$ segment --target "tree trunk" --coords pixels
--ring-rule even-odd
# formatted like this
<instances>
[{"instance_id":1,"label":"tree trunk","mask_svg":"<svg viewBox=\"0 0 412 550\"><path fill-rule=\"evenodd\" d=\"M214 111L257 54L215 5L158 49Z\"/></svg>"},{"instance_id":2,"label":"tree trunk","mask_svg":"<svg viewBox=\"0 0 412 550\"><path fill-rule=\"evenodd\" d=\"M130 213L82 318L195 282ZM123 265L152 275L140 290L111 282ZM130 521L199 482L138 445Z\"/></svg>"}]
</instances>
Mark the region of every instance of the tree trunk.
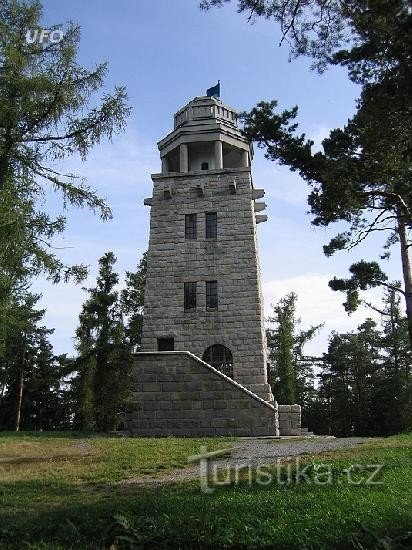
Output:
<instances>
[{"instance_id":1,"label":"tree trunk","mask_svg":"<svg viewBox=\"0 0 412 550\"><path fill-rule=\"evenodd\" d=\"M1 404L3 400L5 392L6 386L5 382L1 387L0 396L0 407L1 405Z\"/></svg>"},{"instance_id":2,"label":"tree trunk","mask_svg":"<svg viewBox=\"0 0 412 550\"><path fill-rule=\"evenodd\" d=\"M22 354L21 367L19 372L18 391L17 403L16 410L15 429L16 433L20 428L21 412L23 395L24 375L25 368L26 354L26 340L24 339L23 347L22 350Z\"/></svg>"},{"instance_id":3,"label":"tree trunk","mask_svg":"<svg viewBox=\"0 0 412 550\"><path fill-rule=\"evenodd\" d=\"M23 389L23 384L24 374L23 367L20 369L19 378L18 397L17 402L16 415L15 432L19 431L20 427L21 409L22 405Z\"/></svg>"},{"instance_id":4,"label":"tree trunk","mask_svg":"<svg viewBox=\"0 0 412 550\"><path fill-rule=\"evenodd\" d=\"M401 210L398 208L398 232L400 240L401 254L403 275L405 292L406 309L406 313L408 321L408 328L410 344L412 349L412 277L411 266L409 258L409 246L406 227L406 223L403 221L404 217Z\"/></svg>"}]
</instances>

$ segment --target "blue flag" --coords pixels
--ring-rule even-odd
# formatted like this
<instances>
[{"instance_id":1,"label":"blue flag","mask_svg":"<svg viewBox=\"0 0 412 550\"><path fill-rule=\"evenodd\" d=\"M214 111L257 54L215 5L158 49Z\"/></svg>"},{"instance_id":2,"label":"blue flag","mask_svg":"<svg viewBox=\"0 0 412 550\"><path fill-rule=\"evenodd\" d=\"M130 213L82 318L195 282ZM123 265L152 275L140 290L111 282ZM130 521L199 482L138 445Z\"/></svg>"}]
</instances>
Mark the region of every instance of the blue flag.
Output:
<instances>
[{"instance_id":1,"label":"blue flag","mask_svg":"<svg viewBox=\"0 0 412 550\"><path fill-rule=\"evenodd\" d=\"M214 86L208 89L207 89L206 93L208 97L215 97L220 98L220 80L218 80L218 83Z\"/></svg>"}]
</instances>

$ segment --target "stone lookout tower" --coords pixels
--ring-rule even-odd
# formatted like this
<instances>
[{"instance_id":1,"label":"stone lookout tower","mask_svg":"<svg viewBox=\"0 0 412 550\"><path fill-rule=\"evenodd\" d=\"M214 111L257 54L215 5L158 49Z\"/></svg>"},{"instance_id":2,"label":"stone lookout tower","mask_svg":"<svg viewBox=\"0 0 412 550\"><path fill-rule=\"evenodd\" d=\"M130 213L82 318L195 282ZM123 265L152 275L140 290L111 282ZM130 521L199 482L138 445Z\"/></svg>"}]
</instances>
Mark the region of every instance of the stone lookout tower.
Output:
<instances>
[{"instance_id":1,"label":"stone lookout tower","mask_svg":"<svg viewBox=\"0 0 412 550\"><path fill-rule=\"evenodd\" d=\"M256 202L264 196L264 190L254 188L251 173L252 147L238 127L236 111L214 97L196 97L174 115L174 130L158 143L161 161L161 173L153 174L153 196L144 200L151 207L149 244L142 341L142 353L137 354L134 375L134 405L128 419L132 433L143 435L210 435L221 433L252 435L269 435L278 433L278 410L267 380L266 348L260 275L257 245L257 225L268 218L262 212L266 206L264 202Z\"/></svg>"}]
</instances>

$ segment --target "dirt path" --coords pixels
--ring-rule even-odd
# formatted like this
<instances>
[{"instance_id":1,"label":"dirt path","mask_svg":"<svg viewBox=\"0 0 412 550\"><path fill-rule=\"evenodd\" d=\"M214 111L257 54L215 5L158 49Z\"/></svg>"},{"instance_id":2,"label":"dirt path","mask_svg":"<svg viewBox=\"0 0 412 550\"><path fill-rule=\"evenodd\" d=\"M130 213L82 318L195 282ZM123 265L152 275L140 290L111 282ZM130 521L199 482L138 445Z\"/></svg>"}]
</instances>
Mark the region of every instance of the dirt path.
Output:
<instances>
[{"instance_id":1,"label":"dirt path","mask_svg":"<svg viewBox=\"0 0 412 550\"><path fill-rule=\"evenodd\" d=\"M309 455L315 455L323 452L334 451L355 446L369 441L369 438L345 438L314 437L305 439L290 439L284 440L252 438L237 440L233 445L229 456L220 457L208 460L209 466L220 468L245 467L249 466L254 468L260 465L268 465L275 464L279 459L284 460L294 456ZM153 476L146 476L119 482L119 485L128 486L147 486L181 482L198 479L200 474L200 463L196 462L186 468L174 470Z\"/></svg>"}]
</instances>

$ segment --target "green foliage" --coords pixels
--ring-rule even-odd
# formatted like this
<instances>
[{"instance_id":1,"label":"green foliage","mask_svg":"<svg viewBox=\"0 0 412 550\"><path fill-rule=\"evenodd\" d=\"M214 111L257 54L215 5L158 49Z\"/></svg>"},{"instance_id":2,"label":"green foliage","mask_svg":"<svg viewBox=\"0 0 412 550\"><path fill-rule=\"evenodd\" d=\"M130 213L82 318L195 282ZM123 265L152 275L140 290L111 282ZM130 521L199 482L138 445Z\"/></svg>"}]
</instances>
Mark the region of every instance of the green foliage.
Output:
<instances>
[{"instance_id":1,"label":"green foliage","mask_svg":"<svg viewBox=\"0 0 412 550\"><path fill-rule=\"evenodd\" d=\"M369 319L359 326L357 331L343 334L333 333L330 338L328 351L324 356L323 366L320 373L316 399L310 404L306 413L310 419L309 426L318 433L329 433L340 436L359 435L387 435L410 430L412 426L412 389L411 378L412 358L408 343L408 333L407 320L400 314L400 300L394 290L388 291L381 311L382 317L382 327L378 328L375 322Z\"/></svg>"},{"instance_id":2,"label":"green foliage","mask_svg":"<svg viewBox=\"0 0 412 550\"><path fill-rule=\"evenodd\" d=\"M147 269L147 252L145 252L139 263L136 272L126 272L126 288L121 291L121 306L123 314L127 319L127 323L125 331L127 340L135 349L139 347L140 343L143 324L143 316L144 298Z\"/></svg>"},{"instance_id":3,"label":"green foliage","mask_svg":"<svg viewBox=\"0 0 412 550\"><path fill-rule=\"evenodd\" d=\"M83 306L79 319L80 324L76 332L76 344L79 354L76 364L79 371L77 383L79 404L76 419L76 427L82 429L113 430L121 423L130 384L131 348L127 342L118 292L115 288L118 283L118 276L113 270L116 259L112 252L107 252L99 261L99 273L95 288L84 289L90 296Z\"/></svg>"},{"instance_id":4,"label":"green foliage","mask_svg":"<svg viewBox=\"0 0 412 550\"><path fill-rule=\"evenodd\" d=\"M328 386L328 395L333 397L330 413L330 422L334 426L333 433L340 436L350 434L366 434L371 427L367 425L372 421L370 407L371 395L373 391L375 374L378 366L377 361L377 349L376 342L378 338L375 323L368 321L360 326L358 334L333 335L329 344L328 352L325 358L325 368L322 373L322 378Z\"/></svg>"},{"instance_id":5,"label":"green foliage","mask_svg":"<svg viewBox=\"0 0 412 550\"><path fill-rule=\"evenodd\" d=\"M283 299L273 308L275 316L269 319L269 322L275 322L277 325L276 329L267 331L269 353L269 358L273 363L274 376L272 376L273 382L272 388L277 400L281 404L286 404L295 403L296 391L296 376L294 371L293 360L294 331L295 327L295 303L297 296L293 292Z\"/></svg>"},{"instance_id":6,"label":"green foliage","mask_svg":"<svg viewBox=\"0 0 412 550\"><path fill-rule=\"evenodd\" d=\"M411 546L412 542L412 532L408 532L404 534L395 537L385 536L379 536L363 525L361 532L353 536L353 547L357 550L404 550Z\"/></svg>"},{"instance_id":7,"label":"green foliage","mask_svg":"<svg viewBox=\"0 0 412 550\"><path fill-rule=\"evenodd\" d=\"M375 390L376 394L374 413L379 421L381 432L387 434L396 433L412 429L412 354L408 344L408 328L407 319L402 315L399 295L392 291L388 291L382 314L382 335L380 344L382 348L382 364L379 373L379 380Z\"/></svg>"},{"instance_id":8,"label":"green foliage","mask_svg":"<svg viewBox=\"0 0 412 550\"><path fill-rule=\"evenodd\" d=\"M77 375L72 382L75 404L75 415L73 425L74 429L81 429L85 431L93 431L96 427L96 422L94 392L94 384L96 368L96 359L92 355L92 348L89 349L83 357L79 349L80 356L75 359L75 367Z\"/></svg>"},{"instance_id":9,"label":"green foliage","mask_svg":"<svg viewBox=\"0 0 412 550\"><path fill-rule=\"evenodd\" d=\"M297 327L300 323L300 319L296 319L296 307L297 295L292 292L280 300L273 308L274 315L268 318L269 324L274 324L274 328L268 328L266 332L270 366L270 374L272 390L276 400L281 404L292 404L296 402L304 406L312 391L314 375L311 362L306 361L303 355L303 348L306 343L311 340L322 325L314 326L305 331L297 331Z\"/></svg>"},{"instance_id":10,"label":"green foliage","mask_svg":"<svg viewBox=\"0 0 412 550\"><path fill-rule=\"evenodd\" d=\"M249 139L257 142L259 147L266 148L265 157L272 160L275 159L281 164L290 166L292 170L296 170L300 165L308 163L311 159L311 148L313 142L305 139L305 134L295 135L298 125L295 121L298 109L296 106L289 110L285 110L278 114L276 110L278 102L274 100L270 102L259 102L256 107L249 112L244 112L239 115L239 119L244 123L244 133Z\"/></svg>"},{"instance_id":11,"label":"green foliage","mask_svg":"<svg viewBox=\"0 0 412 550\"><path fill-rule=\"evenodd\" d=\"M68 386L64 379L71 373L71 365L65 356L55 356L48 338L53 331L39 324L44 316L44 310L39 310L35 307L39 297L25 293L21 300L14 300L12 304L13 316L9 322L9 329L5 342L5 352L0 363L0 429L39 429L48 430L69 426L71 411Z\"/></svg>"},{"instance_id":12,"label":"green foliage","mask_svg":"<svg viewBox=\"0 0 412 550\"><path fill-rule=\"evenodd\" d=\"M376 79L389 72L409 63L411 14L406 1L402 0L332 0L326 2L322 0L237 0L238 12L247 14L249 23L260 17L275 21L279 25L282 37L279 45L286 43L290 50L291 57L308 56L313 59L313 68L323 71L329 64L339 64L347 66L351 80L363 82ZM200 7L206 10L212 7L221 7L232 0L201 0Z\"/></svg>"},{"instance_id":13,"label":"green foliage","mask_svg":"<svg viewBox=\"0 0 412 550\"><path fill-rule=\"evenodd\" d=\"M358 290L364 290L382 285L398 291L398 288L386 283L387 277L381 270L379 265L375 262L366 262L362 260L350 266L349 270L352 274L351 279L341 279L334 277L329 283L329 287L335 291L342 291L346 292L347 300L344 304L345 310L350 313L356 310L361 302L359 295Z\"/></svg>"},{"instance_id":14,"label":"green foliage","mask_svg":"<svg viewBox=\"0 0 412 550\"><path fill-rule=\"evenodd\" d=\"M350 80L363 85L355 114L343 129L334 129L322 143L323 152L311 153L312 141L296 133L298 127L296 122L297 108L276 113L277 101L261 102L248 113L243 113L245 134L266 150L266 157L297 171L312 187L308 200L314 218L312 224L325 227L341 220L349 224L348 230L335 236L324 248L325 254L329 256L338 250L351 249L373 233L386 234L387 238L382 258L388 258L390 247L400 242L401 258L410 344L412 348L412 278L410 257L412 218L412 187L410 183L410 145L412 141L412 109L410 89L412 66L410 61L412 16L408 3L401 0L334 0L326 2L322 0L237 0L238 12L249 14L249 21L262 17L276 21L280 26L283 41L289 45L292 56L307 55L313 59L315 67L322 71L329 65L347 66ZM350 288L345 308L352 312L360 303L358 288ZM200 3L202 8L220 7L231 0L205 0ZM368 278L364 287L374 286L376 278ZM333 282L331 288L340 286Z\"/></svg>"},{"instance_id":15,"label":"green foliage","mask_svg":"<svg viewBox=\"0 0 412 550\"><path fill-rule=\"evenodd\" d=\"M48 331L42 330L39 334L36 352L29 370L25 378L22 408L22 428L26 430L52 430L69 428L72 420L73 408L70 398L69 383L68 377L73 369L72 363L64 356L55 356L51 345L47 338Z\"/></svg>"},{"instance_id":16,"label":"green foliage","mask_svg":"<svg viewBox=\"0 0 412 550\"><path fill-rule=\"evenodd\" d=\"M44 272L54 283L71 278L78 282L84 278L87 270L84 265L66 266L53 250L53 237L63 232L65 227L65 215L60 215L53 219L44 207L49 189L61 195L63 210L70 206L88 208L105 219L111 216L110 210L104 202L80 177L60 171L57 164L67 157L77 153L84 160L90 149L106 137L111 139L113 134L123 130L129 111L125 89L117 86L112 95L104 94L99 101L96 95L103 84L107 68L106 64L100 64L90 71L82 67L76 61L80 38L80 28L71 24L65 29L63 39L57 43L40 44L26 42L26 31L41 28L42 7L40 1L0 0L0 356L3 350L9 321L13 314L11 307L14 293L27 287L31 278Z\"/></svg>"},{"instance_id":17,"label":"green foliage","mask_svg":"<svg viewBox=\"0 0 412 550\"><path fill-rule=\"evenodd\" d=\"M78 356L75 363L78 375L72 384L77 402L75 422L76 428L84 430L112 430L122 425L129 398L130 378L132 353L140 344L143 319L143 308L147 266L146 253L142 256L136 272L126 272L126 288L119 293L116 289L119 281L118 275L113 270L116 260L113 252L108 252L99 261L99 272L96 287L86 290L90 296L83 306L79 319L80 323L76 333L76 341Z\"/></svg>"}]
</instances>

